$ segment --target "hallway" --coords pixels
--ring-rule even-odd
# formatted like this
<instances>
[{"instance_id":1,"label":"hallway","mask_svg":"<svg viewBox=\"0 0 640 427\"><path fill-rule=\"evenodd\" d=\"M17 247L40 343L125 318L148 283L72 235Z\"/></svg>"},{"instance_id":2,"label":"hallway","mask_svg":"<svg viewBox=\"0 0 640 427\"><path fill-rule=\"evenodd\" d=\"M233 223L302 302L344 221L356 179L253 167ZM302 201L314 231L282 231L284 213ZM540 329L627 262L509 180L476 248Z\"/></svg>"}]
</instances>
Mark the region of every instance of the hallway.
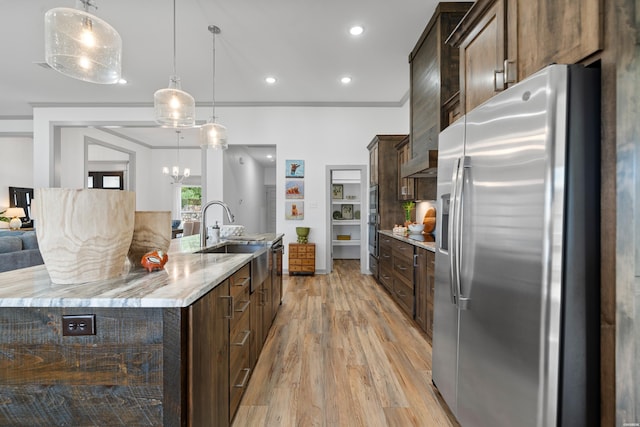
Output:
<instances>
[{"instance_id":1,"label":"hallway","mask_svg":"<svg viewBox=\"0 0 640 427\"><path fill-rule=\"evenodd\" d=\"M454 426L431 384L431 349L424 334L409 320L371 276L360 274L358 260L336 260L332 274L307 277L284 276L284 298L233 424L234 427L278 426Z\"/></svg>"}]
</instances>

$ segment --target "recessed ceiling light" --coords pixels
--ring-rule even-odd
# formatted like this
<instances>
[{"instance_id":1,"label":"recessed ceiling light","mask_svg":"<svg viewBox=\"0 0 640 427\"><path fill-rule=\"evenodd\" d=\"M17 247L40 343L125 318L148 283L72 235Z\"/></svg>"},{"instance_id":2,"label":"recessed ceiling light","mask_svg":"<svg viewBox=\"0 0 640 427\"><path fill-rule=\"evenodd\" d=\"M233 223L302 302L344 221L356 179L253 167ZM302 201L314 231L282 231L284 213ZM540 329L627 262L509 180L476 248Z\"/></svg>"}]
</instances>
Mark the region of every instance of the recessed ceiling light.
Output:
<instances>
[{"instance_id":1,"label":"recessed ceiling light","mask_svg":"<svg viewBox=\"0 0 640 427\"><path fill-rule=\"evenodd\" d=\"M340 79L341 83L346 85L347 84L351 83L352 79L351 77L345 76Z\"/></svg>"},{"instance_id":2,"label":"recessed ceiling light","mask_svg":"<svg viewBox=\"0 0 640 427\"><path fill-rule=\"evenodd\" d=\"M127 84L127 80L125 78L121 78L118 80L118 84L125 85L123 84Z\"/></svg>"},{"instance_id":3,"label":"recessed ceiling light","mask_svg":"<svg viewBox=\"0 0 640 427\"><path fill-rule=\"evenodd\" d=\"M266 157L269 159L272 159L274 157L270 154L269 153Z\"/></svg>"},{"instance_id":4,"label":"recessed ceiling light","mask_svg":"<svg viewBox=\"0 0 640 427\"><path fill-rule=\"evenodd\" d=\"M354 36L358 36L362 34L364 30L365 29L361 26L354 26L350 28L349 33Z\"/></svg>"},{"instance_id":5,"label":"recessed ceiling light","mask_svg":"<svg viewBox=\"0 0 640 427\"><path fill-rule=\"evenodd\" d=\"M276 78L272 76L269 76L265 78L265 81L266 83L271 85L276 83L277 79Z\"/></svg>"}]
</instances>

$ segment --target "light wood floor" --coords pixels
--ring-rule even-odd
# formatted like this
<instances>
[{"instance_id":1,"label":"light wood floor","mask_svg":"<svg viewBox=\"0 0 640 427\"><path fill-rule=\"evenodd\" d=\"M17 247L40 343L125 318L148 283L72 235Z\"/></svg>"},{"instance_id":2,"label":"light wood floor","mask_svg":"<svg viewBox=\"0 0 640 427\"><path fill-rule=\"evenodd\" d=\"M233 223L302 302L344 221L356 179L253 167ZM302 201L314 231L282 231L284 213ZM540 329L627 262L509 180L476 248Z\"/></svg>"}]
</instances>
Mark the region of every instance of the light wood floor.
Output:
<instances>
[{"instance_id":1,"label":"light wood floor","mask_svg":"<svg viewBox=\"0 0 640 427\"><path fill-rule=\"evenodd\" d=\"M233 427L259 426L458 426L449 417L431 384L431 348L422 332L403 314L390 297L371 277L359 274L359 261L335 261L333 274L308 277L285 277L283 303L273 325L234 421Z\"/></svg>"}]
</instances>

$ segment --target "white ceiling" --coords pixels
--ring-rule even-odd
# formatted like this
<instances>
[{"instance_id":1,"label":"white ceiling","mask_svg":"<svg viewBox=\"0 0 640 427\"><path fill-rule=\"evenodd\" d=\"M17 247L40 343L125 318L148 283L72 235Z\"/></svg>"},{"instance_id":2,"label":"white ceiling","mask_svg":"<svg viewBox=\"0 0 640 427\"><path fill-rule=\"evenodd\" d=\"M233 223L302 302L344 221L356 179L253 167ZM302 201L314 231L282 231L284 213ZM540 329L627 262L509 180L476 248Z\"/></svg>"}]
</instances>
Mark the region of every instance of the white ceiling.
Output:
<instances>
[{"instance_id":1,"label":"white ceiling","mask_svg":"<svg viewBox=\"0 0 640 427\"><path fill-rule=\"evenodd\" d=\"M176 0L177 74L181 77L183 90L192 94L199 106L210 106L212 99L212 36L207 27L216 24L223 31L216 37L216 105L379 105L400 106L407 100L409 85L408 56L434 11L437 1L431 0ZM98 85L75 80L36 64L44 62L44 13L52 7L75 7L74 0L0 0L0 56L3 60L0 69L0 117L31 116L33 105L131 105L152 106L154 91L168 86L172 70L172 0L95 0L99 10L91 12L112 25L121 35L123 42L123 75L129 82L125 85ZM175 146L176 136L165 129L119 128L112 131L152 146ZM357 38L347 32L354 23L364 26L365 32ZM196 145L194 133L185 132L185 145ZM268 74L278 78L276 85L268 86L263 80ZM352 76L353 82L347 86L340 83L340 77Z\"/></svg>"}]
</instances>

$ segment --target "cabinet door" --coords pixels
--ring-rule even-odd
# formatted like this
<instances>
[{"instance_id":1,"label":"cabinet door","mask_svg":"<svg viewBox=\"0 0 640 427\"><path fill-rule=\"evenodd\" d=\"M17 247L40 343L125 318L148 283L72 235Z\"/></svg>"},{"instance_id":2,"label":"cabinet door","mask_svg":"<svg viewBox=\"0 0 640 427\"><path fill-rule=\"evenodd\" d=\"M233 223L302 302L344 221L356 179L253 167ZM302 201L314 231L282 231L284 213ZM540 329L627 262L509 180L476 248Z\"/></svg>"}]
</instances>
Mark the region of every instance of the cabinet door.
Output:
<instances>
[{"instance_id":1,"label":"cabinet door","mask_svg":"<svg viewBox=\"0 0 640 427\"><path fill-rule=\"evenodd\" d=\"M460 46L460 94L464 107L464 111L468 112L503 89L501 82L505 81L500 73L497 77L495 73L503 70L505 57L505 5L504 0L496 0L482 16L474 27L464 39Z\"/></svg>"},{"instance_id":2,"label":"cabinet door","mask_svg":"<svg viewBox=\"0 0 640 427\"><path fill-rule=\"evenodd\" d=\"M229 393L229 320L232 308L230 298L229 280L226 280L189 307L189 341L191 349L190 365L191 363L190 391L189 396L191 425L198 426L214 425L219 426L227 426L230 422L229 410L230 406Z\"/></svg>"},{"instance_id":3,"label":"cabinet door","mask_svg":"<svg viewBox=\"0 0 640 427\"><path fill-rule=\"evenodd\" d=\"M567 0L539 1L511 1L508 7L517 7L518 77L521 80L551 63L576 63L602 49L603 42L602 37L602 0ZM510 20L507 25L513 25Z\"/></svg>"},{"instance_id":4,"label":"cabinet door","mask_svg":"<svg viewBox=\"0 0 640 427\"><path fill-rule=\"evenodd\" d=\"M369 184L372 186L378 185L378 150L379 152L378 143L370 149L369 156L369 162L370 180Z\"/></svg>"},{"instance_id":5,"label":"cabinet door","mask_svg":"<svg viewBox=\"0 0 640 427\"><path fill-rule=\"evenodd\" d=\"M403 144L398 146L397 151L397 160L398 166L397 170L398 178L398 187L397 192L399 200L414 200L414 180L411 178L403 178L401 175L401 165L407 162L411 159L411 149L408 138Z\"/></svg>"},{"instance_id":6,"label":"cabinet door","mask_svg":"<svg viewBox=\"0 0 640 427\"><path fill-rule=\"evenodd\" d=\"M416 248L417 262L415 287L416 299L416 309L415 320L423 331L427 332L427 315L428 293L427 255L428 250L421 248Z\"/></svg>"}]
</instances>

